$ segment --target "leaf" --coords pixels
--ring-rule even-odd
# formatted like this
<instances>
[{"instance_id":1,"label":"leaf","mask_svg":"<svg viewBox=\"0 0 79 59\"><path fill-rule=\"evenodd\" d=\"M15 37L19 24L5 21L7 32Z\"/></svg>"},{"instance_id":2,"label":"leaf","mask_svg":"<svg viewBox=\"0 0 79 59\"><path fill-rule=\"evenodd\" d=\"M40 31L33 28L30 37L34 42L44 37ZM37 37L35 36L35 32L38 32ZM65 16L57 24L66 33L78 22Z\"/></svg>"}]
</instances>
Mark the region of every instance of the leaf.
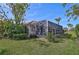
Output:
<instances>
[{"instance_id":1,"label":"leaf","mask_svg":"<svg viewBox=\"0 0 79 59\"><path fill-rule=\"evenodd\" d=\"M79 9L74 9L73 12L75 15L79 16Z\"/></svg>"},{"instance_id":2,"label":"leaf","mask_svg":"<svg viewBox=\"0 0 79 59\"><path fill-rule=\"evenodd\" d=\"M20 21L24 21L21 19L23 18L27 8L28 8L28 4L26 3L20 4L22 3L8 3L10 4L6 4L12 9L13 16L14 14L16 24L20 24L22 22Z\"/></svg>"},{"instance_id":3,"label":"leaf","mask_svg":"<svg viewBox=\"0 0 79 59\"><path fill-rule=\"evenodd\" d=\"M73 20L77 20L78 17L76 15L73 19Z\"/></svg>"},{"instance_id":4,"label":"leaf","mask_svg":"<svg viewBox=\"0 0 79 59\"><path fill-rule=\"evenodd\" d=\"M73 27L73 24L69 23L68 24L67 23L68 27Z\"/></svg>"},{"instance_id":5,"label":"leaf","mask_svg":"<svg viewBox=\"0 0 79 59\"><path fill-rule=\"evenodd\" d=\"M67 13L71 10L67 9L69 10L66 10L66 14Z\"/></svg>"},{"instance_id":6,"label":"leaf","mask_svg":"<svg viewBox=\"0 0 79 59\"><path fill-rule=\"evenodd\" d=\"M65 15L68 17L73 14L72 13L72 12L70 12Z\"/></svg>"},{"instance_id":7,"label":"leaf","mask_svg":"<svg viewBox=\"0 0 79 59\"><path fill-rule=\"evenodd\" d=\"M74 4L72 7L73 10L78 9L79 9L79 4Z\"/></svg>"},{"instance_id":8,"label":"leaf","mask_svg":"<svg viewBox=\"0 0 79 59\"><path fill-rule=\"evenodd\" d=\"M66 7L67 3L63 3L62 6L65 7Z\"/></svg>"}]
</instances>

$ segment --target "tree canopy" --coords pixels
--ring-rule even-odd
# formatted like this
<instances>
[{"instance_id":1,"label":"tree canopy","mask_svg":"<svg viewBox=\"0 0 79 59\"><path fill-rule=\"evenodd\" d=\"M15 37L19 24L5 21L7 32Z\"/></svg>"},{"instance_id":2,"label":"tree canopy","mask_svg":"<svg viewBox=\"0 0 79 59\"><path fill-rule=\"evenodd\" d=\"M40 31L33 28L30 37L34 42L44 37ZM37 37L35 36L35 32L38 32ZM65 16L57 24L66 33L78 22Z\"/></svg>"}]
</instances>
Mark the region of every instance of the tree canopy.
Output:
<instances>
[{"instance_id":1,"label":"tree canopy","mask_svg":"<svg viewBox=\"0 0 79 59\"><path fill-rule=\"evenodd\" d=\"M59 24L61 20L61 17L57 17L56 19L55 17L55 21Z\"/></svg>"},{"instance_id":2,"label":"tree canopy","mask_svg":"<svg viewBox=\"0 0 79 59\"><path fill-rule=\"evenodd\" d=\"M72 3L69 4L65 3L63 4L62 4L65 9L66 13L67 18L68 16L68 21L72 20L70 19L76 20L79 16L79 4L75 3L74 4ZM66 8L67 5L71 6L68 8Z\"/></svg>"},{"instance_id":3,"label":"tree canopy","mask_svg":"<svg viewBox=\"0 0 79 59\"><path fill-rule=\"evenodd\" d=\"M21 37L19 38L24 37L21 35L26 35L25 32L25 26L22 24L24 19L25 13L28 8L29 4L25 3L22 4L18 3L8 3L4 4L1 4L0 7L0 17L1 19L0 23L1 21L0 26L0 32L1 30L0 34L1 32L2 36L13 37L13 38L17 36L17 37ZM11 18L11 20L7 14L9 13L9 12L12 13L12 14L14 18ZM6 10L9 9L9 11ZM15 34L16 36L14 36ZM4 31L3 32L3 30L4 30Z\"/></svg>"}]
</instances>

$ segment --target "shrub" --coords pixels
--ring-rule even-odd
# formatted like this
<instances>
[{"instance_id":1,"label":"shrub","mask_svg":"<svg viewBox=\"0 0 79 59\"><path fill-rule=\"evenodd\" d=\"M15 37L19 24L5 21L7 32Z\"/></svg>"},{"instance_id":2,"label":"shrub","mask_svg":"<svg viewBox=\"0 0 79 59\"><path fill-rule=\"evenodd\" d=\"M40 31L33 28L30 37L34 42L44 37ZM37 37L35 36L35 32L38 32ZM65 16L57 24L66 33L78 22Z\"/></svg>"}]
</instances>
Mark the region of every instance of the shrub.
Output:
<instances>
[{"instance_id":1,"label":"shrub","mask_svg":"<svg viewBox=\"0 0 79 59\"><path fill-rule=\"evenodd\" d=\"M72 36L71 39L72 40L76 40L77 38Z\"/></svg>"},{"instance_id":2,"label":"shrub","mask_svg":"<svg viewBox=\"0 0 79 59\"><path fill-rule=\"evenodd\" d=\"M23 33L19 34L15 34L13 35L13 39L20 39L21 40L22 39L26 39L27 37L26 33Z\"/></svg>"},{"instance_id":3,"label":"shrub","mask_svg":"<svg viewBox=\"0 0 79 59\"><path fill-rule=\"evenodd\" d=\"M14 21L9 20L7 21L5 20L4 22L3 20L3 25L0 26L0 39L3 38L11 38L11 39L13 38L18 39L16 38L20 39L18 38L23 38L27 37L28 31L27 27L25 25L21 24L14 24ZM0 22L1 24L2 22L2 21Z\"/></svg>"},{"instance_id":4,"label":"shrub","mask_svg":"<svg viewBox=\"0 0 79 59\"><path fill-rule=\"evenodd\" d=\"M23 39L26 39L28 35L26 34L28 34L28 30L25 26L20 24L21 25L16 25L14 29L9 33L9 37L12 39L21 39L19 40Z\"/></svg>"},{"instance_id":5,"label":"shrub","mask_svg":"<svg viewBox=\"0 0 79 59\"><path fill-rule=\"evenodd\" d=\"M53 41L54 38L52 33L49 32L47 37L50 42Z\"/></svg>"},{"instance_id":6,"label":"shrub","mask_svg":"<svg viewBox=\"0 0 79 59\"><path fill-rule=\"evenodd\" d=\"M48 38L49 42L52 42L57 43L61 41L61 37L59 36L53 35L52 33L48 33Z\"/></svg>"},{"instance_id":7,"label":"shrub","mask_svg":"<svg viewBox=\"0 0 79 59\"><path fill-rule=\"evenodd\" d=\"M65 33L65 35L64 33L65 38L71 39L72 38L72 34Z\"/></svg>"},{"instance_id":8,"label":"shrub","mask_svg":"<svg viewBox=\"0 0 79 59\"><path fill-rule=\"evenodd\" d=\"M55 43L58 43L62 41L62 38L57 38L53 39L54 44Z\"/></svg>"},{"instance_id":9,"label":"shrub","mask_svg":"<svg viewBox=\"0 0 79 59\"><path fill-rule=\"evenodd\" d=\"M7 50L4 48L0 48L0 55L6 54Z\"/></svg>"},{"instance_id":10,"label":"shrub","mask_svg":"<svg viewBox=\"0 0 79 59\"><path fill-rule=\"evenodd\" d=\"M50 45L49 42L48 42L45 40L46 41L40 40L39 41L40 46L43 46L48 47Z\"/></svg>"},{"instance_id":11,"label":"shrub","mask_svg":"<svg viewBox=\"0 0 79 59\"><path fill-rule=\"evenodd\" d=\"M35 35L30 35L30 38L39 38Z\"/></svg>"},{"instance_id":12,"label":"shrub","mask_svg":"<svg viewBox=\"0 0 79 59\"><path fill-rule=\"evenodd\" d=\"M79 24L77 24L75 28L75 32L77 37L79 38Z\"/></svg>"}]
</instances>

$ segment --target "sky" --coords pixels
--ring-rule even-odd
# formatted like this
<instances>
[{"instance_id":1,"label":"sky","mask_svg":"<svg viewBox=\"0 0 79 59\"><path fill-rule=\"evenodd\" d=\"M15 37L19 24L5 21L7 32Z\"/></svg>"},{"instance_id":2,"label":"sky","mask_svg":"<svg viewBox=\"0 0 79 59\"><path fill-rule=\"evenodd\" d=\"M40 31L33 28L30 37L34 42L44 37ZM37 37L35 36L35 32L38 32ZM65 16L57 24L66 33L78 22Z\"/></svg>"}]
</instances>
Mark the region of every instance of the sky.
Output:
<instances>
[{"instance_id":1,"label":"sky","mask_svg":"<svg viewBox=\"0 0 79 59\"><path fill-rule=\"evenodd\" d=\"M48 20L52 22L58 23L55 21L56 16L57 17L61 17L61 20L60 25L64 26L62 27L67 27L67 22L68 24L67 19L68 19L65 15L65 13L66 15L65 10L61 4L57 3L33 3L31 4L30 5L30 6L26 13L26 15L25 20L29 22L30 21L35 21ZM79 20L73 21L73 20L69 23L74 24L74 26L77 24L79 24ZM69 8L69 6L66 7Z\"/></svg>"},{"instance_id":2,"label":"sky","mask_svg":"<svg viewBox=\"0 0 79 59\"><path fill-rule=\"evenodd\" d=\"M26 19L24 21L26 22L35 21L48 20L52 22L57 23L55 20L56 17L61 17L61 20L60 25L64 26L62 27L67 27L67 22L68 24L67 19L68 19L65 15L65 13L66 15L65 10L61 4L57 3L31 3L28 10L27 9L25 14L27 15L24 17ZM78 19L74 21L73 19L70 23L74 25L75 26L77 24L79 24L79 20ZM13 17L11 12L10 12L7 14L9 18ZM8 7L7 8L3 7L5 10L5 12L10 11ZM2 5L6 5L2 3L1 5L0 3L0 5L4 6ZM69 4L68 6L65 8L69 8Z\"/></svg>"}]
</instances>

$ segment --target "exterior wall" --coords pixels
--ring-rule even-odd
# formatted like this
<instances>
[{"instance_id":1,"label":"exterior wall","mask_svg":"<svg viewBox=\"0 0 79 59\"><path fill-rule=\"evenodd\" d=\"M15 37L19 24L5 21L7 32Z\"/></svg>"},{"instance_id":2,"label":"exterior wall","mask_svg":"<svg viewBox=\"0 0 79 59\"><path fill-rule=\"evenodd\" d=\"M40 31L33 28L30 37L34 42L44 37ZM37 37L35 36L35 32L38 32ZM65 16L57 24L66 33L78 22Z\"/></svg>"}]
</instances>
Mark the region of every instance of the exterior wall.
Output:
<instances>
[{"instance_id":1,"label":"exterior wall","mask_svg":"<svg viewBox=\"0 0 79 59\"><path fill-rule=\"evenodd\" d=\"M49 32L51 32L55 35L59 35L60 33L60 35L64 33L63 30L62 26L59 25L51 22L49 20L48 24L48 28Z\"/></svg>"},{"instance_id":2,"label":"exterior wall","mask_svg":"<svg viewBox=\"0 0 79 59\"><path fill-rule=\"evenodd\" d=\"M51 22L49 21L44 20L42 21L36 22L32 22L28 24L29 34L27 35L31 36L29 35L34 35L38 37L43 37L48 35L48 32L52 32L54 35L59 34L63 34L63 30L62 26L59 25Z\"/></svg>"},{"instance_id":3,"label":"exterior wall","mask_svg":"<svg viewBox=\"0 0 79 59\"><path fill-rule=\"evenodd\" d=\"M27 25L29 33L28 32L28 36L35 36L36 35L37 27L37 22L33 22L35 21L32 22Z\"/></svg>"},{"instance_id":4,"label":"exterior wall","mask_svg":"<svg viewBox=\"0 0 79 59\"><path fill-rule=\"evenodd\" d=\"M48 34L48 30L47 21L41 21L39 22L38 23L37 30L37 34L39 37L42 36L40 37L45 36Z\"/></svg>"}]
</instances>

